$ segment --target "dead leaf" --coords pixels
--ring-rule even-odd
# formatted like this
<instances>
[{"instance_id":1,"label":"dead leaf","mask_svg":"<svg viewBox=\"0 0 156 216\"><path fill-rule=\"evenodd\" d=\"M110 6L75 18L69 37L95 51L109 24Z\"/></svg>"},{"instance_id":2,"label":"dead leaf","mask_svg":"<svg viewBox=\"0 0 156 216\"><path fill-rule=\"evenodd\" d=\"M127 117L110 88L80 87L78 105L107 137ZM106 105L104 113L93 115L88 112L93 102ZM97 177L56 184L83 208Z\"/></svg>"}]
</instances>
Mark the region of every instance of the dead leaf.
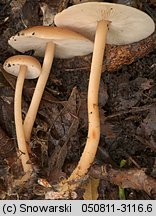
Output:
<instances>
[{"instance_id":1,"label":"dead leaf","mask_svg":"<svg viewBox=\"0 0 156 216\"><path fill-rule=\"evenodd\" d=\"M142 83L141 81L141 89L143 90L147 90L151 89L154 84L154 80L150 79L146 79L146 77Z\"/></svg>"},{"instance_id":2,"label":"dead leaf","mask_svg":"<svg viewBox=\"0 0 156 216\"><path fill-rule=\"evenodd\" d=\"M50 181L56 182L58 181L60 176L63 175L61 171L63 165L67 155L67 148L68 146L68 150L72 151L72 146L69 147L69 142L72 138L77 132L79 124L79 120L77 116L77 113L79 109L79 105L80 101L78 90L75 88L73 88L72 92L68 100L69 101L64 102L63 105L64 106L62 110L61 110L59 114L54 121L54 125L55 129L58 133L59 135L58 124L57 126L58 123L62 125L63 132L58 141L57 140L57 145L55 145L55 149L51 156L50 157L49 162L49 166L48 170L50 178Z\"/></svg>"},{"instance_id":3,"label":"dead leaf","mask_svg":"<svg viewBox=\"0 0 156 216\"><path fill-rule=\"evenodd\" d=\"M13 139L9 138L1 127L0 128L0 150L1 148L0 153L0 157L3 158L7 157L8 156L12 153L15 148L15 145Z\"/></svg>"},{"instance_id":4,"label":"dead leaf","mask_svg":"<svg viewBox=\"0 0 156 216\"><path fill-rule=\"evenodd\" d=\"M140 101L143 95L145 90L149 90L152 86L154 82L152 79L142 78L143 77L138 77L134 80L130 81L128 80L118 84L116 87L118 90L115 96L113 99L114 106L117 111L130 109L131 108L137 105Z\"/></svg>"},{"instance_id":5,"label":"dead leaf","mask_svg":"<svg viewBox=\"0 0 156 216\"><path fill-rule=\"evenodd\" d=\"M107 165L100 167L96 166L92 167L90 171L90 175L95 178L104 179L123 188L129 188L137 190L141 190L145 191L148 195L153 197L156 198L156 179L153 178L147 175L143 169L127 169L129 170L123 169L114 169L110 167Z\"/></svg>"},{"instance_id":6,"label":"dead leaf","mask_svg":"<svg viewBox=\"0 0 156 216\"><path fill-rule=\"evenodd\" d=\"M6 79L3 74L4 70L2 64L0 64L0 88L5 87L3 86L8 86L8 84L6 80Z\"/></svg>"},{"instance_id":7,"label":"dead leaf","mask_svg":"<svg viewBox=\"0 0 156 216\"><path fill-rule=\"evenodd\" d=\"M99 195L98 192L99 183L99 179L91 178L89 178L89 180L85 186L84 184L83 188L85 189L85 191L83 195L84 200L97 200Z\"/></svg>"},{"instance_id":8,"label":"dead leaf","mask_svg":"<svg viewBox=\"0 0 156 216\"><path fill-rule=\"evenodd\" d=\"M19 1L15 0L12 0L10 4L11 6L11 10L12 8L13 13L15 13L20 10L21 10L26 1L27 0L17 0Z\"/></svg>"},{"instance_id":9,"label":"dead leaf","mask_svg":"<svg viewBox=\"0 0 156 216\"><path fill-rule=\"evenodd\" d=\"M4 129L5 129L10 137L13 137L15 135L14 120L14 102L14 91L12 91L11 87L4 87L0 89L0 114L1 112L0 119L0 123L3 128Z\"/></svg>"},{"instance_id":10,"label":"dead leaf","mask_svg":"<svg viewBox=\"0 0 156 216\"><path fill-rule=\"evenodd\" d=\"M42 24L41 20L39 18L39 5L38 0L30 1L31 0L26 0L21 9L19 12L22 23L25 28L27 28L31 26L40 25Z\"/></svg>"},{"instance_id":11,"label":"dead leaf","mask_svg":"<svg viewBox=\"0 0 156 216\"><path fill-rule=\"evenodd\" d=\"M67 153L67 145L66 143L61 147L58 145L55 149L52 155L50 156L48 166L48 177L49 181L53 184L55 184L61 180L59 179L66 175L62 173L62 167L64 163Z\"/></svg>"},{"instance_id":12,"label":"dead leaf","mask_svg":"<svg viewBox=\"0 0 156 216\"><path fill-rule=\"evenodd\" d=\"M47 4L43 2L41 4L40 2L40 7L42 11L43 15L43 26L54 26L54 17L56 13L56 12L53 7L51 7Z\"/></svg>"},{"instance_id":13,"label":"dead leaf","mask_svg":"<svg viewBox=\"0 0 156 216\"><path fill-rule=\"evenodd\" d=\"M3 69L2 65L0 65L0 69L3 75L6 80L10 85L14 90L15 88L17 78L14 76L8 73Z\"/></svg>"},{"instance_id":14,"label":"dead leaf","mask_svg":"<svg viewBox=\"0 0 156 216\"><path fill-rule=\"evenodd\" d=\"M136 134L140 136L145 140L142 140L143 143L149 147L151 146L151 148L156 150L156 109L154 105L149 111L149 112L145 119L141 123L137 129L136 133L138 133ZM148 146L147 144L148 142Z\"/></svg>"},{"instance_id":15,"label":"dead leaf","mask_svg":"<svg viewBox=\"0 0 156 216\"><path fill-rule=\"evenodd\" d=\"M58 6L59 4L58 10L58 12L60 12L68 7L69 1L71 0L59 0L59 2L58 4L58 0L57 0Z\"/></svg>"}]
</instances>

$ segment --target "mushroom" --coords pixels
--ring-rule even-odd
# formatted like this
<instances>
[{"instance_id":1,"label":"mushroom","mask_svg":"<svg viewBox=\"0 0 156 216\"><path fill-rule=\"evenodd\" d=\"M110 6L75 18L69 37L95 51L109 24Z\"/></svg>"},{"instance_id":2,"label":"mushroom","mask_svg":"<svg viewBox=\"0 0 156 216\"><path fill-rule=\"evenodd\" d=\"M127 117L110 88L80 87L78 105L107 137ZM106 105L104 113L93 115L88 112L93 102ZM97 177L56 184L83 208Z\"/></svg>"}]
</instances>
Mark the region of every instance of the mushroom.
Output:
<instances>
[{"instance_id":1,"label":"mushroom","mask_svg":"<svg viewBox=\"0 0 156 216\"><path fill-rule=\"evenodd\" d=\"M68 8L57 14L54 19L56 26L68 28L75 31L80 33L94 41L94 47L91 68L88 90L88 119L89 124L87 140L84 150L77 166L65 183L76 181L86 175L91 165L94 160L100 138L100 121L98 105L98 98L99 84L102 70L102 66L104 53L106 43L110 44L121 45L127 44L139 41L147 37L154 32L155 25L152 19L145 13L137 9L127 6L119 4L107 3L91 2L75 5Z\"/></svg>"},{"instance_id":2,"label":"mushroom","mask_svg":"<svg viewBox=\"0 0 156 216\"><path fill-rule=\"evenodd\" d=\"M17 76L16 88L15 89L14 108L14 112L15 124L17 140L18 147L20 155L21 163L22 161L23 170L25 173L30 172L33 170L32 166L30 162L30 159L25 139L22 118L22 108L21 110L22 102L22 92L25 78L26 79L34 79L38 77L40 75L41 71L41 66L38 60L33 57L24 55L15 55L17 56L10 57L4 62L3 67L5 71L15 76Z\"/></svg>"},{"instance_id":3,"label":"mushroom","mask_svg":"<svg viewBox=\"0 0 156 216\"><path fill-rule=\"evenodd\" d=\"M34 50L35 52L34 54L38 56L44 57L42 68L42 71L37 83L29 108L24 121L24 127L26 140L29 142L30 140L31 133L41 99L51 68L54 56L58 58L70 58L75 56L79 56L86 55L92 52L93 48L93 42L81 35L70 30L57 27L45 26L35 26L37 27L32 27L21 31L14 36L11 37L8 42L12 47L19 51L24 53L29 50Z\"/></svg>"}]
</instances>

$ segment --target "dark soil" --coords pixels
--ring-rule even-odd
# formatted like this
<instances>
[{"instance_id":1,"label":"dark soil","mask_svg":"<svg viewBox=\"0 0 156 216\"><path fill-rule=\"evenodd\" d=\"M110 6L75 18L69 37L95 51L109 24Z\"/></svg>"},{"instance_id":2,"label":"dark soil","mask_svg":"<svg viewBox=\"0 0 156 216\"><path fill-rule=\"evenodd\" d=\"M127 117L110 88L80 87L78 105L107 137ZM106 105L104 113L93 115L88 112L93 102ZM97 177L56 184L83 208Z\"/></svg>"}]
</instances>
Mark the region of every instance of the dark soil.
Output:
<instances>
[{"instance_id":1,"label":"dark soil","mask_svg":"<svg viewBox=\"0 0 156 216\"><path fill-rule=\"evenodd\" d=\"M17 156L17 150L16 137L13 112L14 98L15 78L7 75L2 69L2 65L5 59L11 56L19 53L11 48L7 42L10 37L20 30L30 26L38 25L42 25L43 21L43 15L41 9L42 4L47 4L49 10L54 14L73 4L75 1L63 0L52 1L48 0L11 0L0 0L0 69L2 73L0 73L0 183L0 199L44 199L44 194L48 189L38 184L37 179L42 178L46 179L50 184L55 185L63 178L69 176L79 160L84 147L87 135L87 88L89 76L89 70L91 62L91 55L83 57L66 60L55 59L53 66L40 107L33 131L30 145L32 150L31 158L34 165L34 175L31 180L21 187L15 187L14 181L22 175L22 170L20 162ZM125 47L107 47L106 50L105 62L108 67L104 67L101 82L99 96L99 105L101 117L101 138L94 165L89 175L101 179L98 189L98 195L99 199L119 199L119 186L124 186L126 199L156 199L156 193L156 84L156 32L152 36L144 41ZM124 3L138 8L144 11L148 14L156 21L156 7L155 0L121 0L119 1L109 1ZM35 86L35 81L26 81L23 93L23 118L24 118L30 102ZM125 57L128 50L133 50L127 59L123 58L119 54L117 60L109 59L110 54L123 52ZM99 170L102 165L106 168L107 176L102 176ZM83 190L79 188L77 192L77 199L83 199ZM124 174L129 176L127 186L125 183L125 179ZM127 161L122 169L121 167L121 161ZM138 51L137 47L143 48L134 54L134 48ZM41 63L43 59L39 59Z\"/></svg>"}]
</instances>

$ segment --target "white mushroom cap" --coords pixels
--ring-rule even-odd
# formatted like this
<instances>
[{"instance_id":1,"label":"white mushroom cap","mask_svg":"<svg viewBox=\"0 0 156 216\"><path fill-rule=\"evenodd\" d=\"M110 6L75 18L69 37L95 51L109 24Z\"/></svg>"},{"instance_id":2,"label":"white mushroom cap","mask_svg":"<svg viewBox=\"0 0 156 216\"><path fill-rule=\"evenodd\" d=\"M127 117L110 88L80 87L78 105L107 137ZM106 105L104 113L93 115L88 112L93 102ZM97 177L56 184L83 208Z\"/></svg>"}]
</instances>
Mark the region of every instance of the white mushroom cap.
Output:
<instances>
[{"instance_id":1,"label":"white mushroom cap","mask_svg":"<svg viewBox=\"0 0 156 216\"><path fill-rule=\"evenodd\" d=\"M74 32L70 30L56 27L46 26L36 26L21 31L14 36L11 37L8 42L13 48L23 53L30 50L34 50L35 51L34 55L43 57L44 56L46 44L51 41L56 45L55 48L55 57L64 58L70 58L75 56L79 56L86 55L92 52L93 50L93 42L78 33Z\"/></svg>"},{"instance_id":2,"label":"white mushroom cap","mask_svg":"<svg viewBox=\"0 0 156 216\"><path fill-rule=\"evenodd\" d=\"M70 7L57 14L54 19L55 24L60 27L67 27L77 32L81 33L92 40L94 40L96 30L97 22L101 20L105 20L110 21L109 30L107 36L107 42L105 43L111 44L122 45L131 43L139 41L147 37L153 33L155 28L154 21L145 13L135 8L120 4L107 3L97 2L89 2L87 3L79 4Z\"/></svg>"},{"instance_id":3,"label":"white mushroom cap","mask_svg":"<svg viewBox=\"0 0 156 216\"><path fill-rule=\"evenodd\" d=\"M4 70L9 73L15 76L18 76L20 71L20 66L24 65L27 66L27 71L25 79L33 79L38 78L41 72L41 66L38 60L35 58L31 56L21 55L17 55L15 56L10 57L4 62L3 66Z\"/></svg>"}]
</instances>

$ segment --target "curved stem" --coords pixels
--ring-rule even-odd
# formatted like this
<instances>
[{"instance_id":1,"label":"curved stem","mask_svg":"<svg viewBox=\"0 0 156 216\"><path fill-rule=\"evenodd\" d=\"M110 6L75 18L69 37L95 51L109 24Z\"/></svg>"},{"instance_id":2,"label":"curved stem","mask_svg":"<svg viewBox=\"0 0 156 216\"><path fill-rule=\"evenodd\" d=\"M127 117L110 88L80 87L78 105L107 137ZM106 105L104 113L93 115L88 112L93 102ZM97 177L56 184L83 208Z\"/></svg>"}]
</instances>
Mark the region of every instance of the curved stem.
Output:
<instances>
[{"instance_id":1,"label":"curved stem","mask_svg":"<svg viewBox=\"0 0 156 216\"><path fill-rule=\"evenodd\" d=\"M26 144L24 132L22 118L22 108L21 110L22 104L22 92L24 83L25 75L27 71L27 66L22 65L21 67L20 65L20 71L17 79L15 93L14 111L15 124L16 130L17 141L20 155L20 157L22 164L24 172L32 171L32 165L27 162L30 160L29 155L27 150L27 146Z\"/></svg>"},{"instance_id":2,"label":"curved stem","mask_svg":"<svg viewBox=\"0 0 156 216\"><path fill-rule=\"evenodd\" d=\"M28 143L30 140L32 130L36 117L37 113L40 103L45 87L50 73L53 60L54 56L55 46L53 43L54 42L48 42L46 46L44 60L43 59L42 71L40 76L38 79L37 83L32 99L27 113L24 122L24 124L25 138Z\"/></svg>"},{"instance_id":3,"label":"curved stem","mask_svg":"<svg viewBox=\"0 0 156 216\"><path fill-rule=\"evenodd\" d=\"M82 177L85 176L92 163L94 160L100 138L100 121L98 105L98 96L100 81L102 69L104 52L105 48L106 39L108 28L108 22L104 20L98 22L97 27L95 39L94 46L92 61L90 76L88 90L88 117L89 125L87 142L79 162L77 166L67 181L77 180L77 179Z\"/></svg>"}]
</instances>

